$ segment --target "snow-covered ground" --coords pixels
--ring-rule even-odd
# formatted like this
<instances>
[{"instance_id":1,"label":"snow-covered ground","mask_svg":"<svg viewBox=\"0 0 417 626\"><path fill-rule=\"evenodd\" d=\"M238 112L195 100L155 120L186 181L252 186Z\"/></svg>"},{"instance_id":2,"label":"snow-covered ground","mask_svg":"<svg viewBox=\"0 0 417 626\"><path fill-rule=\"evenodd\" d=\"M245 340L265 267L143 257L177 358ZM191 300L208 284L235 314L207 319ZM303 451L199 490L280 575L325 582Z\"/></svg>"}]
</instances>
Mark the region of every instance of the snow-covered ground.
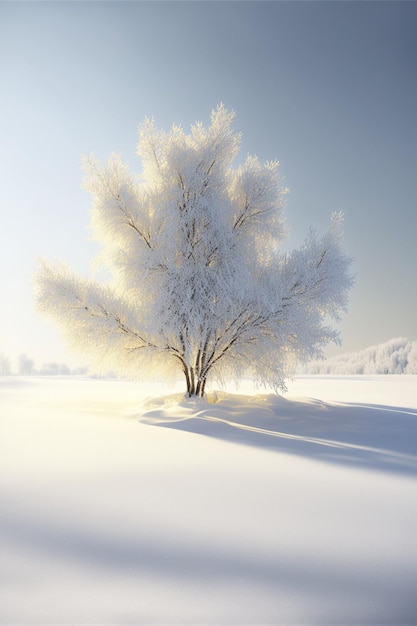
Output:
<instances>
[{"instance_id":1,"label":"snow-covered ground","mask_svg":"<svg viewBox=\"0 0 417 626\"><path fill-rule=\"evenodd\" d=\"M291 384L287 396L255 395L247 384L233 395L211 394L211 403L181 400L180 396L160 397L169 392L161 386L89 379L4 377L0 379L1 443L1 542L0 624L40 625L235 624L362 624L416 625L417 619L417 376L384 376L376 377L301 377Z\"/></svg>"}]
</instances>

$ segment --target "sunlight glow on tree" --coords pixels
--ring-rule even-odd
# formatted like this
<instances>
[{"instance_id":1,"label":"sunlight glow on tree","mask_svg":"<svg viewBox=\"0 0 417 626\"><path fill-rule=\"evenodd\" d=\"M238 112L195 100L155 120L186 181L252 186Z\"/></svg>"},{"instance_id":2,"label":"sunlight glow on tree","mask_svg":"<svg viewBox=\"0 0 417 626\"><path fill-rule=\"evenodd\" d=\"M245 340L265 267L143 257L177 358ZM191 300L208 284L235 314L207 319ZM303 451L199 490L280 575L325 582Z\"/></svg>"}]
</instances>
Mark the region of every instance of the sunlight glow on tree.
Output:
<instances>
[{"instance_id":1,"label":"sunlight glow on tree","mask_svg":"<svg viewBox=\"0 0 417 626\"><path fill-rule=\"evenodd\" d=\"M348 291L352 282L348 272L350 260L342 250L342 214L333 214L330 231L321 237L311 231L302 247L286 254L279 251L285 232L283 209L287 190L282 186L276 161L261 164L256 157L249 156L243 165L233 168L233 162L239 151L240 136L230 130L234 114L221 105L212 114L209 128L197 122L186 135L181 127L173 126L169 133L157 130L152 120L146 120L139 130L138 154L144 167L140 177L133 177L117 155L112 155L104 169L92 158L85 159L86 187L93 195L92 228L94 236L103 246L99 257L111 276L108 285L78 278L63 266L55 267L43 262L37 276L37 305L59 323L71 345L91 356L95 371L115 371L131 377L176 378L178 371L185 375L188 396L203 396L208 376L221 384L247 376L276 390L285 388L285 379L292 375L297 363L320 357L328 341L338 341L338 333L327 324L346 309Z\"/></svg>"}]
</instances>

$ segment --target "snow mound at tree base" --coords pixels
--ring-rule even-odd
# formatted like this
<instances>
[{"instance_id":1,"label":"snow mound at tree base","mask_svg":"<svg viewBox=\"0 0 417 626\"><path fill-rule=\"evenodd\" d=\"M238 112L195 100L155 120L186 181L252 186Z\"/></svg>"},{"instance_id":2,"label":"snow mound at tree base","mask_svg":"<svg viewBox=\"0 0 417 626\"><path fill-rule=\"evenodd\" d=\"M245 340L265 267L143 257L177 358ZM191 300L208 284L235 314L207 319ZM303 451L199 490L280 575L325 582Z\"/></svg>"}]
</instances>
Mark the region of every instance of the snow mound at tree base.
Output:
<instances>
[{"instance_id":1,"label":"snow mound at tree base","mask_svg":"<svg viewBox=\"0 0 417 626\"><path fill-rule=\"evenodd\" d=\"M206 399L192 398L185 399L177 394L146 401L139 421L143 424L175 429L240 444L300 455L321 460L378 470L405 472L417 475L417 410L371 404L329 403L314 399L289 399L273 394L251 396L213 392ZM396 421L393 429L393 415Z\"/></svg>"}]
</instances>

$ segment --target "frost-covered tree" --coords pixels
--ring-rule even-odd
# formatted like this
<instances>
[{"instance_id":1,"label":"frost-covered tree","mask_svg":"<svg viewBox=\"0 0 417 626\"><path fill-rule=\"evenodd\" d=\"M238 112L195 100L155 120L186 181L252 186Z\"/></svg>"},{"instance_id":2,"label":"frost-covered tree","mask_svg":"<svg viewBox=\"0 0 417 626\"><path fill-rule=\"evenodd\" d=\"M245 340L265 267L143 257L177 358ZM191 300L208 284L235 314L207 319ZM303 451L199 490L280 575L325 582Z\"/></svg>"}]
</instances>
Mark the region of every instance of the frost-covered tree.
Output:
<instances>
[{"instance_id":1,"label":"frost-covered tree","mask_svg":"<svg viewBox=\"0 0 417 626\"><path fill-rule=\"evenodd\" d=\"M188 135L177 125L168 133L157 130L152 120L146 120L139 130L138 154L144 167L140 177L133 177L117 155L112 155L104 168L93 158L85 159L86 187L93 195L92 228L94 238L102 243L101 259L109 274L109 284L80 279L66 269L43 264L37 276L39 307L56 318L73 346L91 355L96 371L109 369L133 376L175 377L181 370L185 377L188 396L203 396L208 377L221 383L250 375L256 382L283 390L297 363L319 357L325 343L338 340L338 333L328 325L345 309L351 280L348 274L350 260L342 250L342 215L333 215L329 232L321 237L311 231L302 247L286 254L279 250L285 231L283 212L286 190L282 185L276 161L263 164L250 155L242 165L232 167L240 145L240 136L230 130L234 115L221 105L212 114L209 128L197 122Z\"/></svg>"},{"instance_id":2,"label":"frost-covered tree","mask_svg":"<svg viewBox=\"0 0 417 626\"><path fill-rule=\"evenodd\" d=\"M34 368L35 364L33 360L29 358L28 358L26 354L20 354L18 358L18 371L19 375L32 375L35 373Z\"/></svg>"},{"instance_id":3,"label":"frost-covered tree","mask_svg":"<svg viewBox=\"0 0 417 626\"><path fill-rule=\"evenodd\" d=\"M396 338L384 343L370 347L358 352L339 355L325 361L311 363L299 370L303 373L317 375L380 375L389 374L393 375L417 373L417 341L412 342L405 338Z\"/></svg>"},{"instance_id":4,"label":"frost-covered tree","mask_svg":"<svg viewBox=\"0 0 417 626\"><path fill-rule=\"evenodd\" d=\"M2 353L0 353L0 376L9 376L11 373L11 369L10 360L8 356Z\"/></svg>"}]
</instances>

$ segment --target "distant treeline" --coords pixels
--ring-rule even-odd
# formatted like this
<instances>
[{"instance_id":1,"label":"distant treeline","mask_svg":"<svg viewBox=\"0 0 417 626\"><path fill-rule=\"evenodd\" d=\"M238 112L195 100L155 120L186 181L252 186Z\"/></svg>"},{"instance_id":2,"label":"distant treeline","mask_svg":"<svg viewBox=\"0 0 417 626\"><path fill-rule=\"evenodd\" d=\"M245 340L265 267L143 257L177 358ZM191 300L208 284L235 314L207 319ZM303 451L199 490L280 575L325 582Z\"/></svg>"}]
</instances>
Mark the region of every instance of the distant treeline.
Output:
<instances>
[{"instance_id":1,"label":"distant treeline","mask_svg":"<svg viewBox=\"0 0 417 626\"><path fill-rule=\"evenodd\" d=\"M44 364L40 367L37 367L34 360L30 358L25 354L19 355L16 367L12 367L11 359L6 355L0 352L0 376L19 375L23 376L38 375L52 376L53 375L85 375L89 369L85 367L80 367L72 369L64 363L51 362Z\"/></svg>"},{"instance_id":2,"label":"distant treeline","mask_svg":"<svg viewBox=\"0 0 417 626\"><path fill-rule=\"evenodd\" d=\"M383 374L417 374L417 341L411 341L406 338L397 338L384 343L371 347L359 352L343 354L323 361L314 361L298 369L298 373L312 375L378 375Z\"/></svg>"},{"instance_id":3,"label":"distant treeline","mask_svg":"<svg viewBox=\"0 0 417 626\"><path fill-rule=\"evenodd\" d=\"M396 374L417 374L417 341L411 341L406 338L397 338L376 346L371 347L359 352L343 354L323 361L314 361L298 369L298 374L319 375L373 375ZM38 368L33 359L28 358L26 354L21 354L17 361L17 368L13 369L9 357L0 352L0 376L17 375L43 375L47 376L60 375L85 375L88 371L88 367L80 367L72 369L64 363L57 363L53 362L47 363Z\"/></svg>"}]
</instances>

